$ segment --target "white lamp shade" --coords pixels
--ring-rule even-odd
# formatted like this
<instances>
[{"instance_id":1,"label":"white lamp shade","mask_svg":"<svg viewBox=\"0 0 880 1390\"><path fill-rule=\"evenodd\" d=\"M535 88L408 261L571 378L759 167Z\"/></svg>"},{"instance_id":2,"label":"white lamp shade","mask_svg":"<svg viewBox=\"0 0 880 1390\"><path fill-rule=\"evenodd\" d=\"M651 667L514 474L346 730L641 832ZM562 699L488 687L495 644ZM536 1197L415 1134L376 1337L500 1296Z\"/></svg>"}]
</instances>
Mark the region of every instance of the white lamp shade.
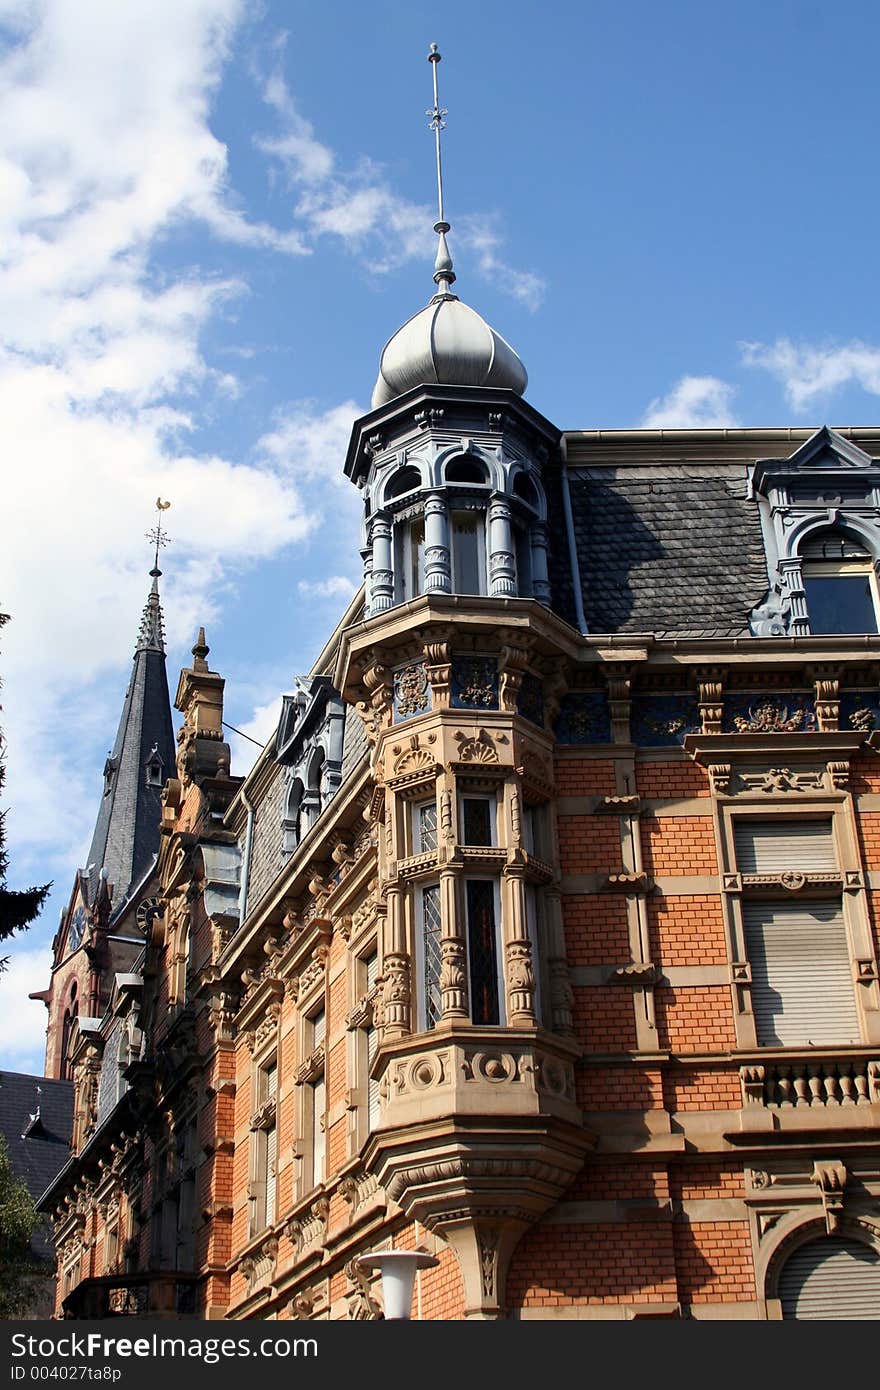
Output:
<instances>
[{"instance_id":1,"label":"white lamp shade","mask_svg":"<svg viewBox=\"0 0 880 1390\"><path fill-rule=\"evenodd\" d=\"M436 1266L439 1262L436 1257L424 1251L381 1250L359 1257L358 1264L364 1269L378 1269L381 1275L385 1320L410 1319L411 1307L416 1269Z\"/></svg>"}]
</instances>

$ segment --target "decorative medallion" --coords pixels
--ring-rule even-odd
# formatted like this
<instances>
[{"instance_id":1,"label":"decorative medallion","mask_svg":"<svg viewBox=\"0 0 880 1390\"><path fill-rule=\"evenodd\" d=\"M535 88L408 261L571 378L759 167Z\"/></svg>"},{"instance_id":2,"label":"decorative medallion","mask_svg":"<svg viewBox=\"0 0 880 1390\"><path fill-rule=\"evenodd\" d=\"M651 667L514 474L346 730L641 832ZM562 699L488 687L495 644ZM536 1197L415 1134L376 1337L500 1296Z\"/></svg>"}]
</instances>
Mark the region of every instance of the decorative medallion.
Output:
<instances>
[{"instance_id":1,"label":"decorative medallion","mask_svg":"<svg viewBox=\"0 0 880 1390\"><path fill-rule=\"evenodd\" d=\"M658 746L676 743L681 744L686 734L699 731L701 727L700 712L695 698L692 694L670 695L635 695L631 702L632 741L639 746Z\"/></svg>"},{"instance_id":2,"label":"decorative medallion","mask_svg":"<svg viewBox=\"0 0 880 1390\"><path fill-rule=\"evenodd\" d=\"M394 676L394 721L406 719L422 713L431 708L431 695L424 662L416 662L399 669Z\"/></svg>"},{"instance_id":3,"label":"decorative medallion","mask_svg":"<svg viewBox=\"0 0 880 1390\"><path fill-rule=\"evenodd\" d=\"M458 657L453 659L451 680L452 706L458 708L485 709L497 709L499 702L499 682L497 661L489 658L475 657Z\"/></svg>"},{"instance_id":4,"label":"decorative medallion","mask_svg":"<svg viewBox=\"0 0 880 1390\"><path fill-rule=\"evenodd\" d=\"M571 692L563 697L555 729L557 741L562 744L608 743L611 738L609 710L604 692Z\"/></svg>"},{"instance_id":5,"label":"decorative medallion","mask_svg":"<svg viewBox=\"0 0 880 1390\"><path fill-rule=\"evenodd\" d=\"M880 726L880 697L876 691L848 691L842 693L840 701L840 728L851 729L867 734Z\"/></svg>"}]
</instances>

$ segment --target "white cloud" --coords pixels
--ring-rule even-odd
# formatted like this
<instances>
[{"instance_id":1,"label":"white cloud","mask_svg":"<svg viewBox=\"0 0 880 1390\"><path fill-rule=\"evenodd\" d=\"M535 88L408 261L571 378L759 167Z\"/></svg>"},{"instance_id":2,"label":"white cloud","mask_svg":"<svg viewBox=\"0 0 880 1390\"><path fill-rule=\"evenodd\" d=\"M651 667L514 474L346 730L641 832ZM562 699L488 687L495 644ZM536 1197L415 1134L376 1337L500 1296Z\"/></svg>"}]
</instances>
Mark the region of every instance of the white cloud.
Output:
<instances>
[{"instance_id":1,"label":"white cloud","mask_svg":"<svg viewBox=\"0 0 880 1390\"><path fill-rule=\"evenodd\" d=\"M706 376L685 376L679 380L667 395L652 400L642 420L642 426L646 428L715 428L734 427L739 423L732 409L735 388L716 377Z\"/></svg>"},{"instance_id":2,"label":"white cloud","mask_svg":"<svg viewBox=\"0 0 880 1390\"><path fill-rule=\"evenodd\" d=\"M0 995L2 999L0 1010L0 1065L3 1069L41 1075L44 1067L47 1012L43 1002L28 1000L28 994L46 988L49 983L52 961L49 949L19 946L11 958L7 969L0 977Z\"/></svg>"},{"instance_id":3,"label":"white cloud","mask_svg":"<svg viewBox=\"0 0 880 1390\"><path fill-rule=\"evenodd\" d=\"M354 497L354 490L342 470L354 420L365 413L365 409L350 399L323 412L318 411L314 403L309 401L293 403L277 415L273 428L258 439L255 449L256 456L298 482L332 483L344 488Z\"/></svg>"},{"instance_id":4,"label":"white cloud","mask_svg":"<svg viewBox=\"0 0 880 1390\"><path fill-rule=\"evenodd\" d=\"M858 340L845 344L814 346L781 337L771 344L748 342L740 345L743 360L746 365L766 369L782 383L788 404L796 411L803 411L813 406L814 402L848 385L854 385L871 394L880 395L880 349Z\"/></svg>"},{"instance_id":5,"label":"white cloud","mask_svg":"<svg viewBox=\"0 0 880 1390\"><path fill-rule=\"evenodd\" d=\"M246 775L260 755L260 751L275 734L282 707L282 696L278 695L266 703L255 707L252 718L238 726L238 734L228 729L226 735L230 743L232 757L231 768L232 775Z\"/></svg>"},{"instance_id":6,"label":"white cloud","mask_svg":"<svg viewBox=\"0 0 880 1390\"><path fill-rule=\"evenodd\" d=\"M298 582L298 592L305 597L324 599L339 599L350 600L356 591L356 586L353 581L344 576L335 575L319 581L308 581L302 580Z\"/></svg>"}]
</instances>

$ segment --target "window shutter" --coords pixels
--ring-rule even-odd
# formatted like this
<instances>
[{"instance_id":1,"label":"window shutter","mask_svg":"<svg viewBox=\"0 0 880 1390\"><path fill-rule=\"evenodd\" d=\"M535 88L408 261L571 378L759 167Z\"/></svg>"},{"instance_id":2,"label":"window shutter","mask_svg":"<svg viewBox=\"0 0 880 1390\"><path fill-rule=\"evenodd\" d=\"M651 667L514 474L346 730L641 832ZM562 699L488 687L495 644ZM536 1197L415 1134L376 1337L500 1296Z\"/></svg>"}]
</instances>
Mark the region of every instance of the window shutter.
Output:
<instances>
[{"instance_id":1,"label":"window shutter","mask_svg":"<svg viewBox=\"0 0 880 1390\"><path fill-rule=\"evenodd\" d=\"M734 824L737 867L742 874L771 874L797 870L807 873L836 872L837 866L831 820L789 822L740 819Z\"/></svg>"},{"instance_id":2,"label":"window shutter","mask_svg":"<svg viewBox=\"0 0 880 1390\"><path fill-rule=\"evenodd\" d=\"M780 1274L779 1293L784 1318L807 1320L880 1320L880 1257L875 1250L858 1241L837 1237L827 1237L803 1245L788 1258Z\"/></svg>"},{"instance_id":3,"label":"window shutter","mask_svg":"<svg viewBox=\"0 0 880 1390\"><path fill-rule=\"evenodd\" d=\"M266 1070L266 1100L271 1099L275 1097L277 1093L277 1064L272 1064Z\"/></svg>"},{"instance_id":4,"label":"window shutter","mask_svg":"<svg viewBox=\"0 0 880 1390\"><path fill-rule=\"evenodd\" d=\"M752 969L751 997L759 1044L784 1045L842 1045L861 1041L845 926L840 903L823 901L790 904L744 901L743 918L747 953Z\"/></svg>"},{"instance_id":5,"label":"window shutter","mask_svg":"<svg viewBox=\"0 0 880 1390\"><path fill-rule=\"evenodd\" d=\"M316 1050L324 1041L326 1033L326 1017L325 1012L321 1010L312 1017L312 1051Z\"/></svg>"}]
</instances>

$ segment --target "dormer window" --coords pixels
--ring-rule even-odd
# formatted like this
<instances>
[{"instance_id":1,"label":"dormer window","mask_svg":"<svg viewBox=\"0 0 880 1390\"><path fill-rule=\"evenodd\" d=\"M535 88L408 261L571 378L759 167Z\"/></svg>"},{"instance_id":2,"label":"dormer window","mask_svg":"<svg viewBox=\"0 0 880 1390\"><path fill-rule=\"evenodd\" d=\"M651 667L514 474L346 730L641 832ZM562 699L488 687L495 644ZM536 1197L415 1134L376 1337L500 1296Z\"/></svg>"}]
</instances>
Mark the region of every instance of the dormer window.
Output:
<instances>
[{"instance_id":1,"label":"dormer window","mask_svg":"<svg viewBox=\"0 0 880 1390\"><path fill-rule=\"evenodd\" d=\"M833 526L811 533L801 547L802 573L810 629L813 634L877 633L878 629L876 614L876 581L870 554L858 538Z\"/></svg>"},{"instance_id":2,"label":"dormer window","mask_svg":"<svg viewBox=\"0 0 880 1390\"><path fill-rule=\"evenodd\" d=\"M146 785L149 787L161 788L163 784L163 762L158 752L157 745L154 745L149 757L145 766Z\"/></svg>"}]
</instances>

